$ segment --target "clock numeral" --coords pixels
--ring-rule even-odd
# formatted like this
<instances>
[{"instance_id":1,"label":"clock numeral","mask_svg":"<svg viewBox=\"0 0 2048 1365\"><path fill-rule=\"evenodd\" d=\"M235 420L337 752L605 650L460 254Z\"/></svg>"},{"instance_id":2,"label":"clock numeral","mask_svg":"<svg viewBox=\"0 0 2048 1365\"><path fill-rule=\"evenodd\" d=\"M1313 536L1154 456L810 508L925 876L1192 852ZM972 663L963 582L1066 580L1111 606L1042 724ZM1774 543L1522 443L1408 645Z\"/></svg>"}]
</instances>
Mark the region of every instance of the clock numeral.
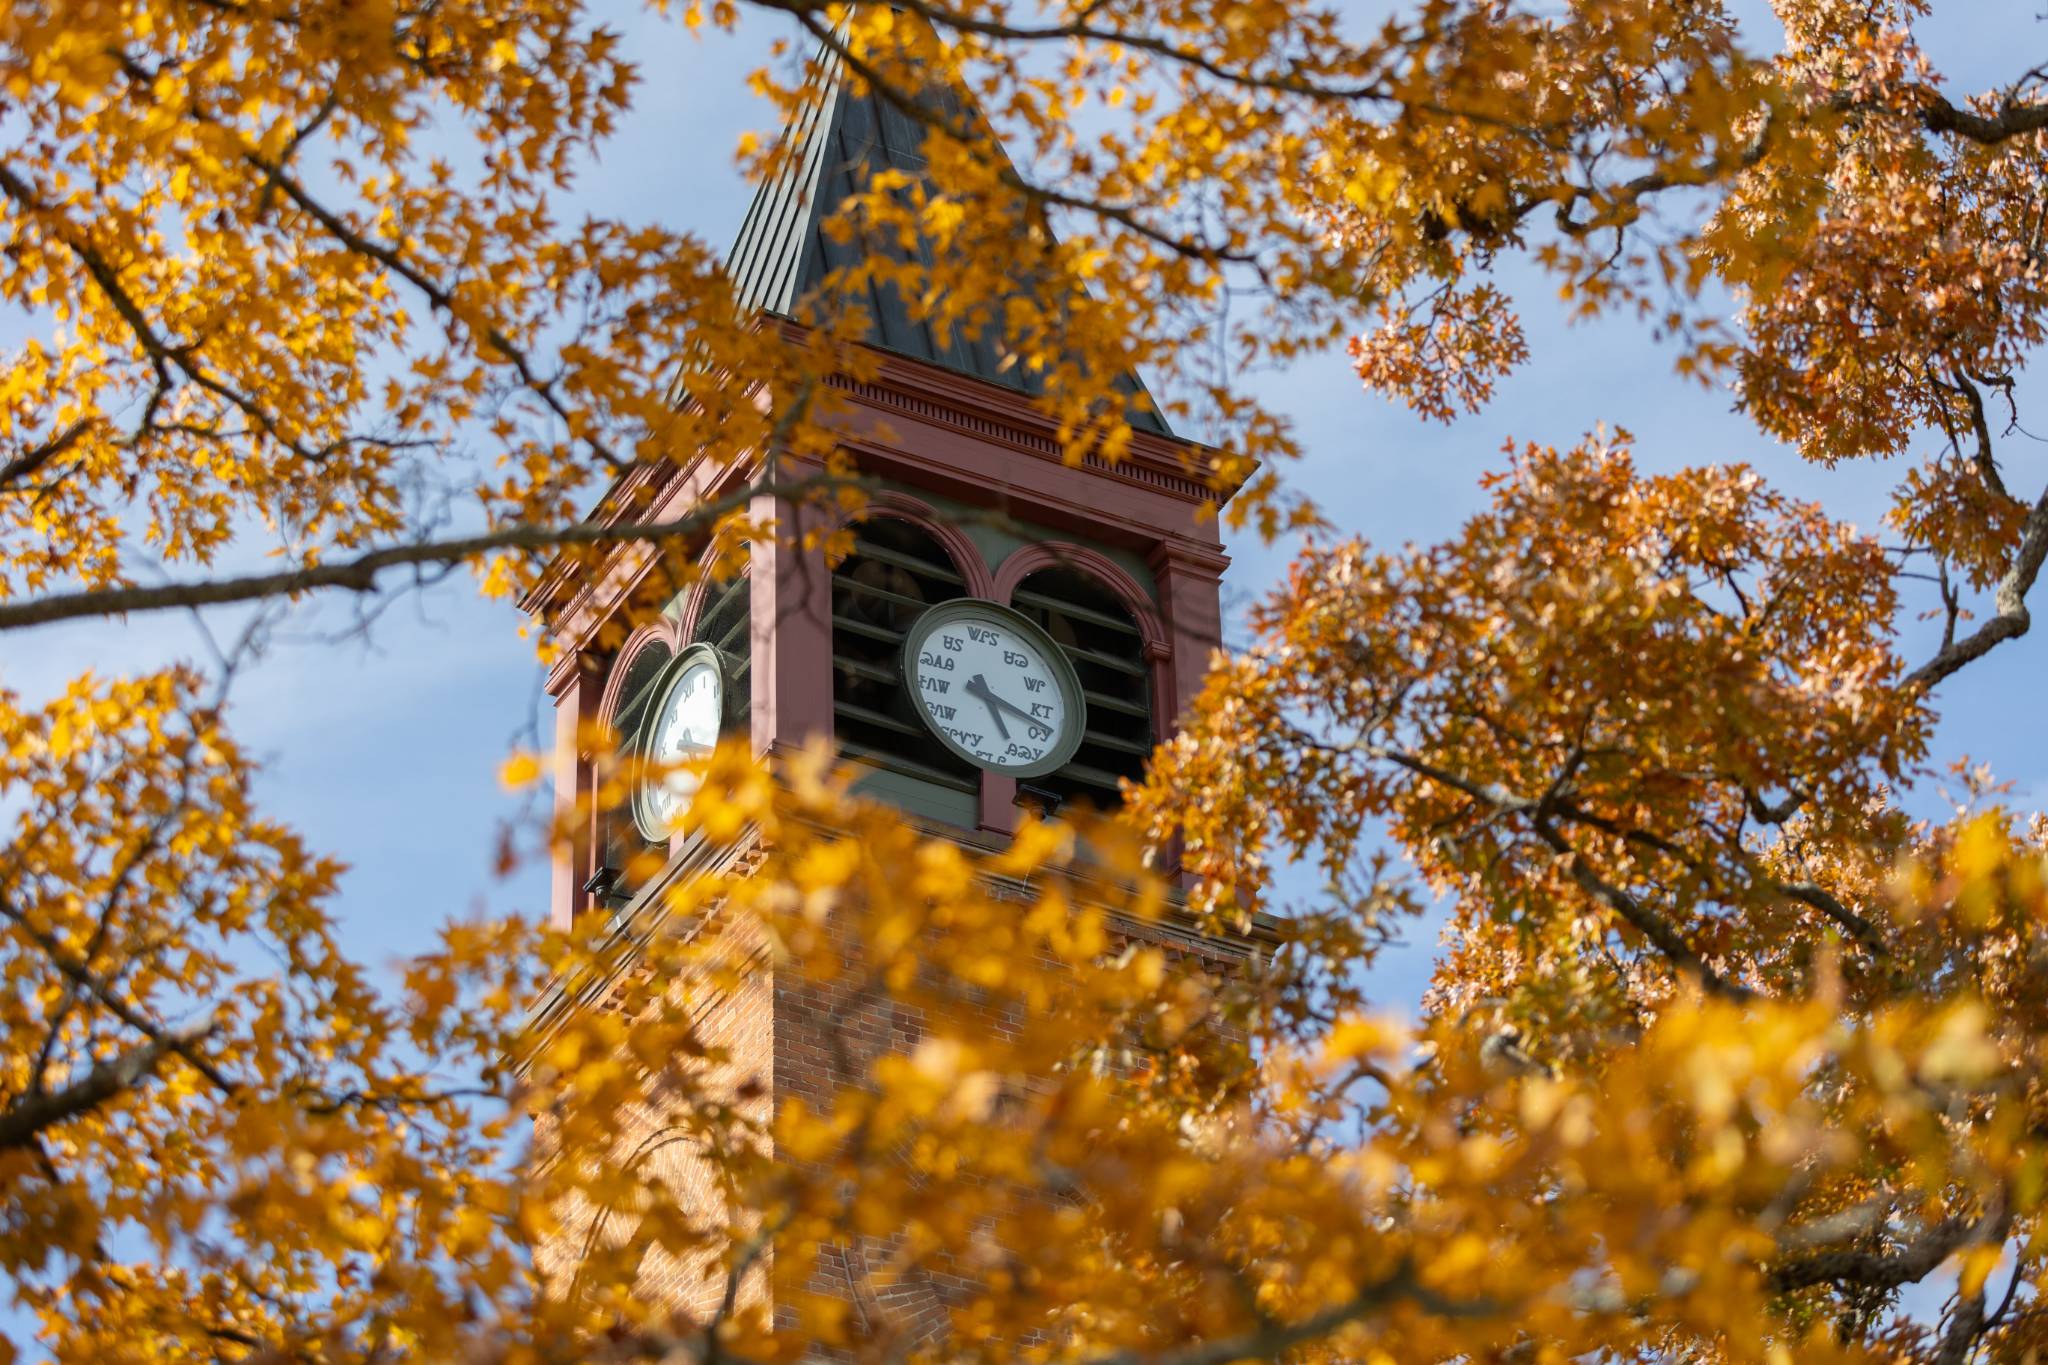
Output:
<instances>
[{"instance_id":1,"label":"clock numeral","mask_svg":"<svg viewBox=\"0 0 2048 1365\"><path fill-rule=\"evenodd\" d=\"M929 704L929 710L933 716L944 721L952 721L956 715L956 707Z\"/></svg>"},{"instance_id":2,"label":"clock numeral","mask_svg":"<svg viewBox=\"0 0 2048 1365\"><path fill-rule=\"evenodd\" d=\"M965 627L967 637L978 643L994 646L1000 646L1001 642L1000 634L993 629L969 625Z\"/></svg>"},{"instance_id":3,"label":"clock numeral","mask_svg":"<svg viewBox=\"0 0 2048 1365\"><path fill-rule=\"evenodd\" d=\"M1033 715L1039 719L1050 720L1053 714L1053 707L1048 703L1031 702L1030 708Z\"/></svg>"},{"instance_id":4,"label":"clock numeral","mask_svg":"<svg viewBox=\"0 0 2048 1365\"><path fill-rule=\"evenodd\" d=\"M925 667L936 668L945 671L953 671L956 667L956 659L926 651L920 654L920 664Z\"/></svg>"},{"instance_id":5,"label":"clock numeral","mask_svg":"<svg viewBox=\"0 0 2048 1365\"><path fill-rule=\"evenodd\" d=\"M942 647L949 652L958 652L964 648L964 642L960 636L941 636Z\"/></svg>"},{"instance_id":6,"label":"clock numeral","mask_svg":"<svg viewBox=\"0 0 2048 1365\"><path fill-rule=\"evenodd\" d=\"M1012 650L1004 650L1004 664L1015 667L1029 667L1032 662L1031 657L1027 654Z\"/></svg>"},{"instance_id":7,"label":"clock numeral","mask_svg":"<svg viewBox=\"0 0 2048 1365\"><path fill-rule=\"evenodd\" d=\"M1040 741L1049 740L1053 732L1045 726L1034 723L1028 727L1032 738Z\"/></svg>"},{"instance_id":8,"label":"clock numeral","mask_svg":"<svg viewBox=\"0 0 2048 1365\"><path fill-rule=\"evenodd\" d=\"M1022 680L1028 691L1039 692L1043 691L1047 684L1047 680L1043 678L1026 677Z\"/></svg>"},{"instance_id":9,"label":"clock numeral","mask_svg":"<svg viewBox=\"0 0 2048 1365\"><path fill-rule=\"evenodd\" d=\"M943 695L950 691L951 681L924 675L920 680L920 686L924 691L937 693Z\"/></svg>"}]
</instances>

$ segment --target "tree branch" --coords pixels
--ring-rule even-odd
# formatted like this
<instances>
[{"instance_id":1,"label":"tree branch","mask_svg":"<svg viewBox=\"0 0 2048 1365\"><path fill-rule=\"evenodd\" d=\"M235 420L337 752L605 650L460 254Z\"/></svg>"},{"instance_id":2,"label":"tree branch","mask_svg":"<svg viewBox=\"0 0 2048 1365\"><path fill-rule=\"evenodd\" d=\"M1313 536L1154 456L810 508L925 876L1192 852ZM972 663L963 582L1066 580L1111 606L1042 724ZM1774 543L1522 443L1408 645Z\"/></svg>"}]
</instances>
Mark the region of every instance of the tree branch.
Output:
<instances>
[{"instance_id":1,"label":"tree branch","mask_svg":"<svg viewBox=\"0 0 2048 1365\"><path fill-rule=\"evenodd\" d=\"M1532 817L1531 825L1537 836L1557 854L1571 880L1641 933L1677 968L1695 976L1708 992L1740 1001L1754 998L1754 991L1726 978L1709 966L1672 923L1638 898L1599 877L1588 865L1586 859L1545 817Z\"/></svg>"},{"instance_id":2,"label":"tree branch","mask_svg":"<svg viewBox=\"0 0 2048 1365\"><path fill-rule=\"evenodd\" d=\"M81 418L56 435L36 446L23 451L0 465L0 491L30 475L61 455L79 440L93 426L94 418Z\"/></svg>"},{"instance_id":3,"label":"tree branch","mask_svg":"<svg viewBox=\"0 0 2048 1365\"><path fill-rule=\"evenodd\" d=\"M1971 460L1989 490L2003 499L2011 496L2002 479L1994 457L1994 446L1981 390L1959 367L1954 374L1954 386L1961 392L1969 409L1977 446Z\"/></svg>"},{"instance_id":4,"label":"tree branch","mask_svg":"<svg viewBox=\"0 0 2048 1365\"><path fill-rule=\"evenodd\" d=\"M1986 116L1959 107L1937 92L1926 91L1926 106L1920 116L1923 125L1932 132L1956 134L1985 146L1994 146L2015 137L2048 130L2048 104L2027 104L2009 105L1995 115Z\"/></svg>"},{"instance_id":5,"label":"tree branch","mask_svg":"<svg viewBox=\"0 0 2048 1365\"><path fill-rule=\"evenodd\" d=\"M1833 894L1814 881L1777 883L1777 889L1790 898L1819 910L1846 930L1876 957L1888 956L1889 949L1873 922L1849 907Z\"/></svg>"},{"instance_id":6,"label":"tree branch","mask_svg":"<svg viewBox=\"0 0 2048 1365\"><path fill-rule=\"evenodd\" d=\"M1143 220L1136 207L1056 190L1024 178L1010 164L999 148L995 148L989 163L1000 181L1013 191L1043 206L1048 204L1092 214L1119 225L1180 256L1213 265L1224 264L1257 265L1256 252L1231 250L1170 233ZM896 89L880 71L854 51L830 26L816 17L806 5L793 4L772 6L788 10L806 30L890 105L909 119L971 147L986 142L970 128L963 127Z\"/></svg>"},{"instance_id":7,"label":"tree branch","mask_svg":"<svg viewBox=\"0 0 2048 1365\"><path fill-rule=\"evenodd\" d=\"M57 971L83 989L107 1011L136 1032L151 1040L168 1039L173 1050L224 1094L233 1094L238 1087L193 1045L183 1041L115 991L92 971L89 964L76 960L52 934L37 927L27 915L4 899L0 899L0 914L13 921L44 954Z\"/></svg>"},{"instance_id":8,"label":"tree branch","mask_svg":"<svg viewBox=\"0 0 2048 1365\"><path fill-rule=\"evenodd\" d=\"M1449 1300L1415 1282L1411 1268L1403 1265L1385 1278L1365 1287L1350 1299L1293 1323L1275 1323L1241 1335L1204 1342L1179 1350L1150 1353L1130 1349L1094 1357L1086 1365L1227 1365L1232 1361L1275 1358L1290 1348L1325 1337L1338 1329L1371 1316L1394 1303L1405 1299L1433 1316L1467 1318L1492 1316L1502 1311L1502 1305L1486 1300Z\"/></svg>"},{"instance_id":9,"label":"tree branch","mask_svg":"<svg viewBox=\"0 0 2048 1365\"><path fill-rule=\"evenodd\" d=\"M1827 1251L1782 1262L1769 1268L1766 1279L1775 1290L1786 1291L1846 1281L1876 1288L1891 1288L1925 1278L1973 1235L1978 1220L1959 1216L1947 1218L1927 1229L1917 1242L1895 1253L1854 1250Z\"/></svg>"},{"instance_id":10,"label":"tree branch","mask_svg":"<svg viewBox=\"0 0 2048 1365\"><path fill-rule=\"evenodd\" d=\"M2026 634L2032 625L2026 599L2048 557L2048 490L2044 490L2027 515L2016 554L1994 590L1995 613L1969 634L1944 644L1934 657L1903 679L1904 688L1928 689L2004 642Z\"/></svg>"},{"instance_id":11,"label":"tree branch","mask_svg":"<svg viewBox=\"0 0 2048 1365\"><path fill-rule=\"evenodd\" d=\"M344 588L358 593L373 591L379 574L394 567L456 564L498 550L530 550L593 544L656 541L698 532L759 496L801 496L824 487L861 487L866 482L855 477L827 474L783 484L751 484L727 496L701 504L671 521L607 524L588 521L565 527L515 526L462 538L385 547L346 560L269 573L155 586L96 589L0 603L0 632L71 619L231 604L299 594L317 589Z\"/></svg>"},{"instance_id":12,"label":"tree branch","mask_svg":"<svg viewBox=\"0 0 2048 1365\"><path fill-rule=\"evenodd\" d=\"M211 1032L214 1026L210 1019L200 1024L165 1030L112 1059L94 1066L87 1074L53 1093L23 1097L0 1113L0 1151L30 1146L44 1130L84 1115L133 1088L154 1072L165 1056L193 1048Z\"/></svg>"}]
</instances>

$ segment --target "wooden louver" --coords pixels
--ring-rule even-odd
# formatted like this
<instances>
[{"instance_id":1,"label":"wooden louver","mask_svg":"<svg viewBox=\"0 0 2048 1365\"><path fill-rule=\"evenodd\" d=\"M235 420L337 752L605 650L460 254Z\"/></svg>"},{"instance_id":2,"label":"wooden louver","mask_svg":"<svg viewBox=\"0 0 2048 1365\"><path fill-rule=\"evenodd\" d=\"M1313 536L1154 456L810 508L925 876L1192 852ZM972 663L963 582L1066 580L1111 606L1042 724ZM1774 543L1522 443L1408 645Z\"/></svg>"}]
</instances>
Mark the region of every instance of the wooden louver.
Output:
<instances>
[{"instance_id":1,"label":"wooden louver","mask_svg":"<svg viewBox=\"0 0 2048 1365\"><path fill-rule=\"evenodd\" d=\"M1013 593L1010 605L1043 627L1064 652L1080 677L1087 706L1087 725L1074 759L1059 771L1032 782L1062 803L1081 802L1105 810L1121 804L1119 778L1140 779L1154 745L1150 671L1140 630L1117 596L1088 574L1077 569L1056 566L1028 576Z\"/></svg>"},{"instance_id":2,"label":"wooden louver","mask_svg":"<svg viewBox=\"0 0 2048 1365\"><path fill-rule=\"evenodd\" d=\"M936 540L920 527L894 518L875 517L858 527L852 552L835 567L832 578L833 701L835 734L845 756L970 795L979 789L975 771L938 742L914 712L902 682L900 658L906 631L928 606L965 595L965 579Z\"/></svg>"},{"instance_id":3,"label":"wooden louver","mask_svg":"<svg viewBox=\"0 0 2048 1365\"><path fill-rule=\"evenodd\" d=\"M728 579L709 582L690 642L712 644L722 656L725 712L720 738L729 741L746 738L750 732L751 704L751 595L749 578L743 573L735 573Z\"/></svg>"}]
</instances>

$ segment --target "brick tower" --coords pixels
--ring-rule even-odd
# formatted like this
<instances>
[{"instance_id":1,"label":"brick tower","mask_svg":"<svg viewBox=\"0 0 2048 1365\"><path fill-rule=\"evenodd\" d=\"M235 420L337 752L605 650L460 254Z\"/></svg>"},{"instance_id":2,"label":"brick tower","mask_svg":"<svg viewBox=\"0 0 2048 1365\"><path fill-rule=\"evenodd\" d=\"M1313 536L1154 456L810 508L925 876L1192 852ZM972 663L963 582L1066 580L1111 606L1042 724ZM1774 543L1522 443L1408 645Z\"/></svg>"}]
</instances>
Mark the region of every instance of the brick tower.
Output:
<instances>
[{"instance_id":1,"label":"brick tower","mask_svg":"<svg viewBox=\"0 0 2048 1365\"><path fill-rule=\"evenodd\" d=\"M652 566L645 547L622 546L602 572L544 583L527 605L549 616L568 645L546 682L557 713L553 776L559 808L569 810L594 779L577 736L594 718L633 746L688 668L716 667L722 678L721 736L747 736L759 757L789 752L824 738L863 772L860 790L898 806L931 832L989 851L1006 843L1023 803L1115 805L1120 777L1135 777L1197 687L1220 632L1219 579L1227 563L1211 519L1197 513L1217 492L1191 473L1204 454L1148 411L1121 461L1063 464L1055 427L990 343L940 339L885 292L865 300L881 370L872 382L840 384L849 411L839 438L862 474L881 486L856 528L853 553L835 566L784 542L758 541L742 576L698 585L614 648L600 648ZM745 304L795 332L799 302L860 245L837 241L821 226L877 167L920 173L921 129L879 98L854 91L828 62L811 102L785 135L796 142L785 173L759 189L727 264ZM1057 657L1038 662L1084 702L1085 719L1033 763L998 765L975 751L990 738L942 723L920 703L904 641L940 610L972 624L985 603ZM629 926L674 881L704 871L703 853L684 841L651 841L630 809L592 821L555 865L551 911L558 925L599 914ZM726 1048L761 1106L826 1088L814 1000L762 972L703 1018L705 1043ZM747 485L760 471L743 466L712 470L676 467L640 515L665 521ZM904 1282L882 1306L921 1334L943 1319L947 1286ZM916 1023L885 1010L834 1023L876 1047L907 1049L917 1041ZM671 1266L641 1288L701 1313L719 1289ZM1022 666L1003 715L1021 733L1040 705ZM1175 947L1228 962L1242 949L1188 932ZM700 1174L679 1154L669 1176L687 1197ZM768 499L754 510L790 525L791 509ZM1155 925L1130 930L1155 939L1176 931Z\"/></svg>"}]
</instances>

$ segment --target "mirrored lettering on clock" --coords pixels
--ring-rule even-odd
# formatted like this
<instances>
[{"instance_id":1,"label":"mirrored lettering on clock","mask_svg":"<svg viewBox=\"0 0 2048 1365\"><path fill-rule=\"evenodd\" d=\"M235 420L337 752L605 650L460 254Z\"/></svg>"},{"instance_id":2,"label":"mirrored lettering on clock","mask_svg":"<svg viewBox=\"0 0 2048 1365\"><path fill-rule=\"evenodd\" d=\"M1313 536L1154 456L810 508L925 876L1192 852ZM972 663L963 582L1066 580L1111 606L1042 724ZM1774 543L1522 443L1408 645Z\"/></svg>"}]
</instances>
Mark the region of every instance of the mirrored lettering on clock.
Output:
<instances>
[{"instance_id":1,"label":"mirrored lettering on clock","mask_svg":"<svg viewBox=\"0 0 2048 1365\"><path fill-rule=\"evenodd\" d=\"M1042 772L1070 757L1081 727L1082 700L1072 670L1057 646L1025 618L997 605L968 599L945 604L920 619L908 642L905 674L926 723L959 753L982 766L1013 772Z\"/></svg>"}]
</instances>

